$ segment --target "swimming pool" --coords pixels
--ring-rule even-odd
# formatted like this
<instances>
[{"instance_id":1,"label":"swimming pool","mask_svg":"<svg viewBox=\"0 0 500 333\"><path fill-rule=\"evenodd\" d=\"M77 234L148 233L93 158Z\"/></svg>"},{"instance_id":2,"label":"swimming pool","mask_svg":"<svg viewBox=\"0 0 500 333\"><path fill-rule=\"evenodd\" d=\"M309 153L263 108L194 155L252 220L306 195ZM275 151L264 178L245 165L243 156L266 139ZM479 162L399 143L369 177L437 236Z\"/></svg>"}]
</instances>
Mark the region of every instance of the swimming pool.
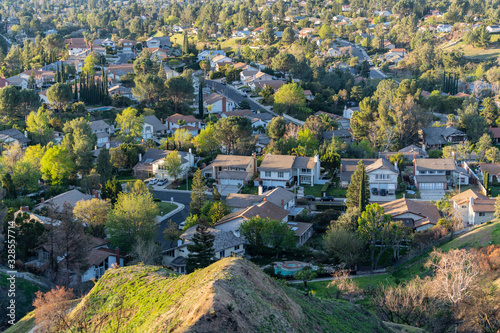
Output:
<instances>
[{"instance_id":1,"label":"swimming pool","mask_svg":"<svg viewBox=\"0 0 500 333\"><path fill-rule=\"evenodd\" d=\"M275 274L280 274L283 276L293 276L296 272L301 270L304 268L309 266L309 264L303 262L293 261L287 261L283 262L275 262L274 265Z\"/></svg>"},{"instance_id":2,"label":"swimming pool","mask_svg":"<svg viewBox=\"0 0 500 333\"><path fill-rule=\"evenodd\" d=\"M107 111L112 109L114 107L101 107L99 108L91 109L87 110L90 112L97 111Z\"/></svg>"}]
</instances>

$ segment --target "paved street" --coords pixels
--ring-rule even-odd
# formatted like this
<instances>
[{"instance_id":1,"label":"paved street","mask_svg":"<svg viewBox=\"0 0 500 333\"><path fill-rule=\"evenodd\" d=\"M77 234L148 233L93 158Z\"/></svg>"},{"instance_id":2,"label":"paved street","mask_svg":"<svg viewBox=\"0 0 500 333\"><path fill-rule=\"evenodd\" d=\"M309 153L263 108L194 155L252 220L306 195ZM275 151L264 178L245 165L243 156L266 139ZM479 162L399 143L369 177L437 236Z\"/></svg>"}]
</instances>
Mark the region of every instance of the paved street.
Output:
<instances>
[{"instance_id":1,"label":"paved street","mask_svg":"<svg viewBox=\"0 0 500 333\"><path fill-rule=\"evenodd\" d=\"M206 80L207 86L211 88L219 93L221 93L234 101L238 103L244 100L248 101L252 110L255 111L260 110L269 112L274 115L276 115L275 113L265 109L265 108L251 99L247 97L243 97L242 93L235 88L230 85L222 85L220 82L212 80Z\"/></svg>"},{"instance_id":2,"label":"paved street","mask_svg":"<svg viewBox=\"0 0 500 333\"><path fill-rule=\"evenodd\" d=\"M171 244L163 237L163 231L166 227L169 220L171 220L178 225L186 219L189 215L190 193L180 192L158 191L154 191L153 196L162 200L163 201L170 201L173 196L175 202L183 203L186 207L181 211L167 219L163 220L157 227L157 236L156 240L160 243L163 249L169 248Z\"/></svg>"}]
</instances>

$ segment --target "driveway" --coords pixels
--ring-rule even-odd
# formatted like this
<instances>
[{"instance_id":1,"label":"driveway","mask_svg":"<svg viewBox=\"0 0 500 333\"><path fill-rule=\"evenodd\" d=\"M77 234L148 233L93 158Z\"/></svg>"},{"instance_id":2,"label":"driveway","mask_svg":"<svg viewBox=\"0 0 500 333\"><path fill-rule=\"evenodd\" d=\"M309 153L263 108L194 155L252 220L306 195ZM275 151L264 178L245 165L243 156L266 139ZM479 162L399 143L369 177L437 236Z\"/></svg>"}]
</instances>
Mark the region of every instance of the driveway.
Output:
<instances>
[{"instance_id":1,"label":"driveway","mask_svg":"<svg viewBox=\"0 0 500 333\"><path fill-rule=\"evenodd\" d=\"M219 191L222 196L226 196L231 193L236 193L238 192L240 188L238 186L234 185L217 185Z\"/></svg>"},{"instance_id":2,"label":"driveway","mask_svg":"<svg viewBox=\"0 0 500 333\"><path fill-rule=\"evenodd\" d=\"M421 199L426 200L438 200L443 199L445 195L445 191L443 190L422 190L420 191Z\"/></svg>"},{"instance_id":3,"label":"driveway","mask_svg":"<svg viewBox=\"0 0 500 333\"><path fill-rule=\"evenodd\" d=\"M379 195L376 195L370 194L370 202L388 202L396 200L396 194L383 196Z\"/></svg>"}]
</instances>

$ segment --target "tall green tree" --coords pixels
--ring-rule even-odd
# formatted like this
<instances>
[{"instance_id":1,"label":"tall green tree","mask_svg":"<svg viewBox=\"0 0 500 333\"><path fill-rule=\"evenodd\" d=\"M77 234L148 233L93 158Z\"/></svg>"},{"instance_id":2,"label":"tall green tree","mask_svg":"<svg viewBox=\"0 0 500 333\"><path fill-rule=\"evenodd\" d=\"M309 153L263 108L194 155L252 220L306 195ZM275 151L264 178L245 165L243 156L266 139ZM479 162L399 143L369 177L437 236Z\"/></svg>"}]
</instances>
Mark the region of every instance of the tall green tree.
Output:
<instances>
[{"instance_id":1,"label":"tall green tree","mask_svg":"<svg viewBox=\"0 0 500 333\"><path fill-rule=\"evenodd\" d=\"M365 166L363 160L360 160L353 174L352 174L350 183L347 191L346 198L347 196L346 205L348 207L365 207L368 203L370 197L369 184L368 180L366 176ZM364 188L364 196L360 197L361 192L361 188Z\"/></svg>"},{"instance_id":2,"label":"tall green tree","mask_svg":"<svg viewBox=\"0 0 500 333\"><path fill-rule=\"evenodd\" d=\"M113 166L111 162L111 157L108 149L104 148L100 150L100 152L97 159L96 165L95 167L101 178L100 182L103 186L110 178L111 180L113 170Z\"/></svg>"},{"instance_id":3,"label":"tall green tree","mask_svg":"<svg viewBox=\"0 0 500 333\"><path fill-rule=\"evenodd\" d=\"M275 140L279 139L283 137L286 131L286 122L283 117L274 117L269 123L266 128L267 134L271 139Z\"/></svg>"},{"instance_id":4,"label":"tall green tree","mask_svg":"<svg viewBox=\"0 0 500 333\"><path fill-rule=\"evenodd\" d=\"M191 214L200 214L202 206L207 199L205 192L207 189L202 173L199 168L194 174L192 182L191 195L190 210Z\"/></svg>"},{"instance_id":5,"label":"tall green tree","mask_svg":"<svg viewBox=\"0 0 500 333\"><path fill-rule=\"evenodd\" d=\"M116 115L116 120L117 124L120 129L120 134L128 139L135 139L142 136L142 133L144 121L144 115L138 115L138 110L134 108L128 107L121 112L123 113Z\"/></svg>"},{"instance_id":6,"label":"tall green tree","mask_svg":"<svg viewBox=\"0 0 500 333\"><path fill-rule=\"evenodd\" d=\"M366 210L361 215L358 221L358 234L368 243L370 252L371 267L372 271L376 268L381 257L390 246L391 226L391 218L390 214L384 214L384 208L376 204L371 204L366 206Z\"/></svg>"},{"instance_id":7,"label":"tall green tree","mask_svg":"<svg viewBox=\"0 0 500 333\"><path fill-rule=\"evenodd\" d=\"M168 174L173 180L174 181L178 179L183 172L184 170L182 159L178 152L179 151L172 151L172 152L168 154L165 158L163 165L164 169L166 170Z\"/></svg>"},{"instance_id":8,"label":"tall green tree","mask_svg":"<svg viewBox=\"0 0 500 333\"><path fill-rule=\"evenodd\" d=\"M189 252L188 256L186 260L186 269L187 273L194 272L195 269L205 268L214 262L215 253L213 244L214 244L215 235L211 234L207 226L199 223L196 227L196 232L193 236L192 243L187 245L187 249Z\"/></svg>"},{"instance_id":9,"label":"tall green tree","mask_svg":"<svg viewBox=\"0 0 500 333\"><path fill-rule=\"evenodd\" d=\"M50 148L48 148L40 162L41 167L41 171L43 175L43 179L52 183L53 184L60 184L68 179L72 175L75 168L75 165L67 148L60 146L53 146Z\"/></svg>"},{"instance_id":10,"label":"tall green tree","mask_svg":"<svg viewBox=\"0 0 500 333\"><path fill-rule=\"evenodd\" d=\"M97 142L96 136L91 130L89 122L84 118L77 118L65 123L63 129L65 135L61 144L68 149L75 164L77 170L87 174L91 169L93 161L93 150Z\"/></svg>"},{"instance_id":11,"label":"tall green tree","mask_svg":"<svg viewBox=\"0 0 500 333\"><path fill-rule=\"evenodd\" d=\"M61 113L63 111L65 106L73 100L73 92L70 86L66 84L60 83L56 83L50 87L47 91L47 97L50 103L56 106L57 110Z\"/></svg>"},{"instance_id":12,"label":"tall green tree","mask_svg":"<svg viewBox=\"0 0 500 333\"><path fill-rule=\"evenodd\" d=\"M229 116L229 117L220 119L215 125L215 133L220 145L226 148L226 154L233 154L239 150L244 150L244 144L250 140L252 135L252 131L251 122L249 118L237 116Z\"/></svg>"},{"instance_id":13,"label":"tall green tree","mask_svg":"<svg viewBox=\"0 0 500 333\"><path fill-rule=\"evenodd\" d=\"M122 187L116 177L114 177L111 179L106 181L106 182L101 188L101 198L104 199L109 199L112 204L114 205L118 199L118 195L122 192Z\"/></svg>"},{"instance_id":14,"label":"tall green tree","mask_svg":"<svg viewBox=\"0 0 500 333\"><path fill-rule=\"evenodd\" d=\"M177 76L169 79L165 82L166 92L166 98L171 101L174 105L174 111L177 113L179 105L183 103L191 102L193 98L194 88L191 79L184 76Z\"/></svg>"},{"instance_id":15,"label":"tall green tree","mask_svg":"<svg viewBox=\"0 0 500 333\"><path fill-rule=\"evenodd\" d=\"M112 244L127 252L131 250L133 245L140 239L144 241L150 241L154 238L156 226L156 217L159 213L159 209L152 196L148 191L140 193L134 191L129 193L122 192L118 194L118 198L112 211L110 212L106 226Z\"/></svg>"}]
</instances>

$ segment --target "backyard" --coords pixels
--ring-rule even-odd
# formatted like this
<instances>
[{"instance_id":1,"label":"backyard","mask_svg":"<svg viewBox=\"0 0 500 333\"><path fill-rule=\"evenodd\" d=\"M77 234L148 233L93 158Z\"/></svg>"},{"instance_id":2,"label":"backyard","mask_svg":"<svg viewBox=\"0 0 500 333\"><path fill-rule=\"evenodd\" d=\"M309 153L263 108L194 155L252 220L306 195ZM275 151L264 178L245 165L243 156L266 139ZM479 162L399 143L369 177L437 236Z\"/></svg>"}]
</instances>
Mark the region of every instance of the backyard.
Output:
<instances>
[{"instance_id":1,"label":"backyard","mask_svg":"<svg viewBox=\"0 0 500 333\"><path fill-rule=\"evenodd\" d=\"M311 195L315 197L322 197L321 191L323 187L323 185L317 184L318 185L310 186L304 186L304 195ZM346 196L347 189L342 188L338 187L333 187L331 186L327 189L326 194L328 196L334 196L335 198L340 197L345 198Z\"/></svg>"}]
</instances>

